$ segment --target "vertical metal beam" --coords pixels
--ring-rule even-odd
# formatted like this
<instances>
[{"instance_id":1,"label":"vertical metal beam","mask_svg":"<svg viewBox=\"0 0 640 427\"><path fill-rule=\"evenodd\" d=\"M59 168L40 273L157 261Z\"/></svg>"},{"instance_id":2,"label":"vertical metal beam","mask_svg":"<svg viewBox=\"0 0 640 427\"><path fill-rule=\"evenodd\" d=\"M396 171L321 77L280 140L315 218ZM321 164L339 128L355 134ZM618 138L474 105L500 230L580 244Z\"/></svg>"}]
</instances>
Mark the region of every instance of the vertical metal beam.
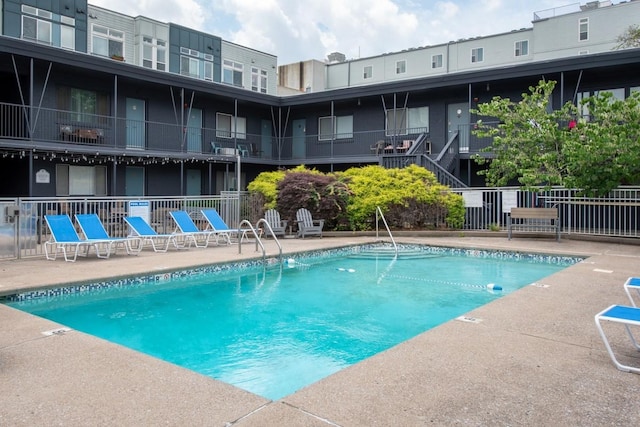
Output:
<instances>
[{"instance_id":1,"label":"vertical metal beam","mask_svg":"<svg viewBox=\"0 0 640 427\"><path fill-rule=\"evenodd\" d=\"M332 119L331 148L330 146L331 152L331 156L330 171L333 172L334 162L333 156L334 152L334 147L335 137L336 127L334 106L334 102L332 99L331 104L331 112L330 112ZM306 143L306 137L305 139L305 145ZM306 147L305 149L305 154L306 152Z\"/></svg>"},{"instance_id":2,"label":"vertical metal beam","mask_svg":"<svg viewBox=\"0 0 640 427\"><path fill-rule=\"evenodd\" d=\"M113 105L113 115L114 119L113 128L114 148L118 147L118 76L114 74ZM114 160L113 165L112 176L111 195L113 196L117 195L117 156L114 155Z\"/></svg>"}]
</instances>

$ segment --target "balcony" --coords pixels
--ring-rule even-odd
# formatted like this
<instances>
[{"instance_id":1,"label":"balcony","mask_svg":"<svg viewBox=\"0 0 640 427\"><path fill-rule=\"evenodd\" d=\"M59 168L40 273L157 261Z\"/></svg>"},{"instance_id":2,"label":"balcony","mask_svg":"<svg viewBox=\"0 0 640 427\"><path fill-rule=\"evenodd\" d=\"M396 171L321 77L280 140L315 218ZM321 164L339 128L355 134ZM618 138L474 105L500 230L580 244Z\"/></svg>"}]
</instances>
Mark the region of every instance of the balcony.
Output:
<instances>
[{"instance_id":1,"label":"balcony","mask_svg":"<svg viewBox=\"0 0 640 427\"><path fill-rule=\"evenodd\" d=\"M82 113L54 109L22 107L16 104L0 103L0 135L4 149L10 149L78 153L94 153L107 156L117 155L207 160L212 158L231 161L240 154L246 163L280 164L365 163L379 163L381 157L408 155L406 141L415 141L426 129L410 129L405 134L389 135L383 130L370 131L319 137L315 134L304 134L291 137L278 137L254 134L234 134L228 131L199 127ZM412 155L430 154L426 145L418 150L410 150ZM370 148L383 141L385 149L381 152Z\"/></svg>"}]
</instances>

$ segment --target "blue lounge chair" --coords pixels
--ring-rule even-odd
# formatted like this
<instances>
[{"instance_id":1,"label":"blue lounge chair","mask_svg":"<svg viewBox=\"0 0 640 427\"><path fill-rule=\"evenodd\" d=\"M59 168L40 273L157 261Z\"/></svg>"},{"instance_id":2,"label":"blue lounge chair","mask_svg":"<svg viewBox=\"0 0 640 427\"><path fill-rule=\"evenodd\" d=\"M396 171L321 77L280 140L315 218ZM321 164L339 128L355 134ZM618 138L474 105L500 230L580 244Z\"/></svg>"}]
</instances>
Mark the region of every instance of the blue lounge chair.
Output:
<instances>
[{"instance_id":1,"label":"blue lounge chair","mask_svg":"<svg viewBox=\"0 0 640 427\"><path fill-rule=\"evenodd\" d=\"M111 247L112 243L110 240L98 239L84 240L79 237L69 216L65 214L60 215L45 215L45 220L51 233L51 239L44 243L45 256L49 260L55 260L59 252L63 254L65 261L76 262L78 255L87 256L91 248L94 249L98 258L108 258L111 252ZM84 253L80 253L81 249L83 249Z\"/></svg>"},{"instance_id":2,"label":"blue lounge chair","mask_svg":"<svg viewBox=\"0 0 640 427\"><path fill-rule=\"evenodd\" d=\"M627 372L632 372L640 374L640 367L634 367L620 363L616 357L602 327L601 321L608 321L623 324L636 350L640 350L640 345L634 336L631 331L631 326L640 326L640 308L617 305L613 305L595 315L595 323L609 355L616 367L620 370Z\"/></svg>"},{"instance_id":3,"label":"blue lounge chair","mask_svg":"<svg viewBox=\"0 0 640 427\"><path fill-rule=\"evenodd\" d=\"M184 235L186 239L190 239L196 247L203 248L207 247L212 239L215 239L216 245L218 242L219 233L215 230L200 230L186 211L181 210L179 211L169 211L170 215L173 219L179 232Z\"/></svg>"},{"instance_id":4,"label":"blue lounge chair","mask_svg":"<svg viewBox=\"0 0 640 427\"><path fill-rule=\"evenodd\" d=\"M229 228L222 218L215 209L202 209L201 212L203 216L208 222L208 226L211 230L215 230L218 234L226 239L229 244L231 243L231 238L234 237L238 238L240 235L243 239L246 235L246 230L233 229Z\"/></svg>"},{"instance_id":5,"label":"blue lounge chair","mask_svg":"<svg viewBox=\"0 0 640 427\"><path fill-rule=\"evenodd\" d=\"M136 216L131 216L129 217L124 217L125 222L127 223L131 231L131 235L141 238L142 244L149 243L155 252L166 252L171 244L177 249L182 249L186 248L184 241L178 241L178 234L158 234L142 217Z\"/></svg>"},{"instance_id":6,"label":"blue lounge chair","mask_svg":"<svg viewBox=\"0 0 640 427\"><path fill-rule=\"evenodd\" d=\"M142 247L142 242L140 238L134 236L122 238L109 236L102 222L97 214L76 214L75 216L76 220L80 227L82 232L87 240L101 240L113 242L112 243L113 254L117 252L118 247L124 247L128 255L137 255L140 251Z\"/></svg>"},{"instance_id":7,"label":"blue lounge chair","mask_svg":"<svg viewBox=\"0 0 640 427\"><path fill-rule=\"evenodd\" d=\"M640 278L636 277L629 277L624 284L624 289L633 307L638 307L632 295L633 290L640 298Z\"/></svg>"},{"instance_id":8,"label":"blue lounge chair","mask_svg":"<svg viewBox=\"0 0 640 427\"><path fill-rule=\"evenodd\" d=\"M300 208L296 213L296 217L298 229L298 236L303 238L307 235L317 235L322 238L322 232L324 224L324 219L317 220L313 220L312 216L309 210L305 208Z\"/></svg>"}]
</instances>

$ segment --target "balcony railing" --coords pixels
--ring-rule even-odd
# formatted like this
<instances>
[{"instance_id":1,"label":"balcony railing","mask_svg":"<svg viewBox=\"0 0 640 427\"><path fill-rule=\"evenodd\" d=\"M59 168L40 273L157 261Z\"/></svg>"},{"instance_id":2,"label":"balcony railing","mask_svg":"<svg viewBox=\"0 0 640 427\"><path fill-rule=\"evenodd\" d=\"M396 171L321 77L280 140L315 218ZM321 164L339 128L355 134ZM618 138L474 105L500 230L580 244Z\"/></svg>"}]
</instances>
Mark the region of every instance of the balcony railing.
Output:
<instances>
[{"instance_id":1,"label":"balcony railing","mask_svg":"<svg viewBox=\"0 0 640 427\"><path fill-rule=\"evenodd\" d=\"M111 149L121 152L150 153L155 156L181 154L205 156L234 156L238 154L248 157L270 161L298 161L302 163L317 159L351 160L378 162L378 156L403 154L406 150L405 140L414 141L427 130L423 128L410 129L391 135L383 129L379 130L328 135L306 134L280 138L269 135L234 133L230 131L191 125L149 121L53 109L26 107L16 104L0 103L0 139L24 141L22 149L36 148L38 142L60 144L61 147L46 147L51 150L69 147L94 147L106 154ZM385 149L381 151L375 148L380 141Z\"/></svg>"}]
</instances>

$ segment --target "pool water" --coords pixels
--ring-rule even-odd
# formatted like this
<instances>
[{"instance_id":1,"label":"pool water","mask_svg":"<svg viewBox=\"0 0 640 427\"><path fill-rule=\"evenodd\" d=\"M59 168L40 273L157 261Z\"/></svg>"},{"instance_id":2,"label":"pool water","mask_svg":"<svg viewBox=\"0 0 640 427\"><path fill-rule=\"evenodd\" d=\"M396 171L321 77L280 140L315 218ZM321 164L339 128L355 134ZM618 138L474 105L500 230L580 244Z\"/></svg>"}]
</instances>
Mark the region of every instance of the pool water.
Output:
<instances>
[{"instance_id":1,"label":"pool water","mask_svg":"<svg viewBox=\"0 0 640 427\"><path fill-rule=\"evenodd\" d=\"M142 286L116 287L98 292L83 292L14 302L10 305L67 326L143 352L234 385L270 399L278 399L316 381L522 287L565 268L569 264L542 262L532 259L519 260L441 253L415 258L403 258L348 256L297 259L267 268L255 268L192 276ZM502 291L489 290L487 284L498 284Z\"/></svg>"}]
</instances>

